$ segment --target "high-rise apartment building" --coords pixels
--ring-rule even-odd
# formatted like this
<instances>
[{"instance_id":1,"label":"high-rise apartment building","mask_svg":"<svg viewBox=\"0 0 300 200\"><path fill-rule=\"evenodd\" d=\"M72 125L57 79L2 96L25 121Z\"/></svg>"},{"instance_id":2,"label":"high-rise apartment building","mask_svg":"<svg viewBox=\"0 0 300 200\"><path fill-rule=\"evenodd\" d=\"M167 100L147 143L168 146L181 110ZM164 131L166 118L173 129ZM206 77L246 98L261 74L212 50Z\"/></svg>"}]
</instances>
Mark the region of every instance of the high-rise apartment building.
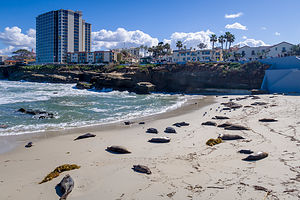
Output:
<instances>
[{"instance_id":1,"label":"high-rise apartment building","mask_svg":"<svg viewBox=\"0 0 300 200\"><path fill-rule=\"evenodd\" d=\"M86 52L90 51L91 47L91 24L85 22L82 18L82 11L62 10L51 11L40 15L36 17L36 63L67 63L67 52Z\"/></svg>"}]
</instances>

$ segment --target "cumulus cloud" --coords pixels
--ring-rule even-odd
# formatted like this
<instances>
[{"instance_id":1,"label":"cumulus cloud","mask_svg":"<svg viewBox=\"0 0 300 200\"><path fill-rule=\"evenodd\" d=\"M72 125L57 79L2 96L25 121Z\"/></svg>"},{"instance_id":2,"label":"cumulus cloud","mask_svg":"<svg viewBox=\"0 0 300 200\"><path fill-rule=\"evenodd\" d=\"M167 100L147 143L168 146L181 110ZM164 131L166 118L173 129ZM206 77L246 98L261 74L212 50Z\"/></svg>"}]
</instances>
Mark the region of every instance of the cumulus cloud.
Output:
<instances>
[{"instance_id":1,"label":"cumulus cloud","mask_svg":"<svg viewBox=\"0 0 300 200\"><path fill-rule=\"evenodd\" d=\"M236 14L225 14L225 18L237 18L243 15L243 14L244 13L240 12Z\"/></svg>"},{"instance_id":2,"label":"cumulus cloud","mask_svg":"<svg viewBox=\"0 0 300 200\"><path fill-rule=\"evenodd\" d=\"M0 32L0 42L7 46L7 47L3 49L0 49L0 53L3 54L10 54L11 52L21 48L29 50L35 48L36 40L36 31L33 29L29 29L26 33L22 33L22 29L16 26L12 27L6 27L3 32Z\"/></svg>"},{"instance_id":3,"label":"cumulus cloud","mask_svg":"<svg viewBox=\"0 0 300 200\"><path fill-rule=\"evenodd\" d=\"M154 46L158 44L158 39L156 38L151 37L150 35L143 32L139 30L131 31L127 31L127 30L123 28L119 28L115 31L112 31L103 29L99 31L93 32L92 33L92 48L94 51L97 50L104 50L117 48L132 47L136 47L141 45L145 45L149 47Z\"/></svg>"},{"instance_id":4,"label":"cumulus cloud","mask_svg":"<svg viewBox=\"0 0 300 200\"><path fill-rule=\"evenodd\" d=\"M282 35L278 32L275 32L276 37L277 36L278 36Z\"/></svg>"},{"instance_id":5,"label":"cumulus cloud","mask_svg":"<svg viewBox=\"0 0 300 200\"><path fill-rule=\"evenodd\" d=\"M177 41L182 41L183 45L184 46L185 46L188 48L192 47L193 48L197 48L197 45L200 43L205 43L208 47L209 48L211 47L210 40L210 35L214 33L209 30L205 31L195 32L186 33L182 32L176 32L171 35L170 40L164 40L166 41L170 44L172 49L176 49L177 48L176 45Z\"/></svg>"},{"instance_id":6,"label":"cumulus cloud","mask_svg":"<svg viewBox=\"0 0 300 200\"><path fill-rule=\"evenodd\" d=\"M227 29L234 29L247 30L247 27L243 25L241 25L241 24L237 22L233 24L228 24L224 27Z\"/></svg>"},{"instance_id":7,"label":"cumulus cloud","mask_svg":"<svg viewBox=\"0 0 300 200\"><path fill-rule=\"evenodd\" d=\"M243 36L244 41L242 41L236 44L240 46L240 47L245 46L255 47L262 46L269 46L266 43L261 40L257 40L248 38L245 36Z\"/></svg>"}]
</instances>

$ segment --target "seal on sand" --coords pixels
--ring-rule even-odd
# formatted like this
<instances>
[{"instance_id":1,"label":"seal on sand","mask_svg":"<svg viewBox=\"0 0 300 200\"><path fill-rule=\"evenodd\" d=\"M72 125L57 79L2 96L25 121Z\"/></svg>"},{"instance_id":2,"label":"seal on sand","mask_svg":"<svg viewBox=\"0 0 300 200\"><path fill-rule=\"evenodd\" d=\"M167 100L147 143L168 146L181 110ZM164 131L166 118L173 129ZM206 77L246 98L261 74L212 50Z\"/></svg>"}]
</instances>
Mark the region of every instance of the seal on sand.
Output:
<instances>
[{"instance_id":1,"label":"seal on sand","mask_svg":"<svg viewBox=\"0 0 300 200\"><path fill-rule=\"evenodd\" d=\"M242 136L238 135L224 134L219 134L218 138L221 138L223 140L233 140L244 139Z\"/></svg>"},{"instance_id":2,"label":"seal on sand","mask_svg":"<svg viewBox=\"0 0 300 200\"><path fill-rule=\"evenodd\" d=\"M176 130L172 127L167 127L164 132L167 133L176 133Z\"/></svg>"},{"instance_id":3,"label":"seal on sand","mask_svg":"<svg viewBox=\"0 0 300 200\"><path fill-rule=\"evenodd\" d=\"M133 165L133 168L132 169L137 172L149 174L151 174L151 170L146 166L142 165Z\"/></svg>"},{"instance_id":4,"label":"seal on sand","mask_svg":"<svg viewBox=\"0 0 300 200\"><path fill-rule=\"evenodd\" d=\"M74 139L75 140L83 139L91 137L95 137L96 135L90 133L86 133L86 134L81 135Z\"/></svg>"},{"instance_id":5,"label":"seal on sand","mask_svg":"<svg viewBox=\"0 0 300 200\"><path fill-rule=\"evenodd\" d=\"M126 150L128 149L122 146L116 146L115 145L111 146L107 147L107 148L106 150L113 153L123 154L132 153L128 150Z\"/></svg>"},{"instance_id":6,"label":"seal on sand","mask_svg":"<svg viewBox=\"0 0 300 200\"><path fill-rule=\"evenodd\" d=\"M148 141L148 142L155 143L166 143L170 142L171 139L168 137L156 137L158 138L153 138L149 140Z\"/></svg>"},{"instance_id":7,"label":"seal on sand","mask_svg":"<svg viewBox=\"0 0 300 200\"><path fill-rule=\"evenodd\" d=\"M267 157L268 157L268 153L264 152L259 152L252 154L242 160L247 161L254 161L263 159Z\"/></svg>"},{"instance_id":8,"label":"seal on sand","mask_svg":"<svg viewBox=\"0 0 300 200\"><path fill-rule=\"evenodd\" d=\"M60 188L63 193L61 197L60 196L60 200L66 200L68 195L71 193L74 187L74 182L70 175L68 173L61 181L57 186Z\"/></svg>"}]
</instances>

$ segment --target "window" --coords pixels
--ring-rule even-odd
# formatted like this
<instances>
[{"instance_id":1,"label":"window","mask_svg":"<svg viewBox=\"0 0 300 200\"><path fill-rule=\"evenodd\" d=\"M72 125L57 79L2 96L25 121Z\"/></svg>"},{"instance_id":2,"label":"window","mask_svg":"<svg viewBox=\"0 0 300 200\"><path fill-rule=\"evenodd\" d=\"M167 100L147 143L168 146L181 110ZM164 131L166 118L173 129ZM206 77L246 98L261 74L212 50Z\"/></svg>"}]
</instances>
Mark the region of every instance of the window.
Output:
<instances>
[{"instance_id":1,"label":"window","mask_svg":"<svg viewBox=\"0 0 300 200\"><path fill-rule=\"evenodd\" d=\"M255 55L255 51L253 50L252 49L251 55Z\"/></svg>"}]
</instances>

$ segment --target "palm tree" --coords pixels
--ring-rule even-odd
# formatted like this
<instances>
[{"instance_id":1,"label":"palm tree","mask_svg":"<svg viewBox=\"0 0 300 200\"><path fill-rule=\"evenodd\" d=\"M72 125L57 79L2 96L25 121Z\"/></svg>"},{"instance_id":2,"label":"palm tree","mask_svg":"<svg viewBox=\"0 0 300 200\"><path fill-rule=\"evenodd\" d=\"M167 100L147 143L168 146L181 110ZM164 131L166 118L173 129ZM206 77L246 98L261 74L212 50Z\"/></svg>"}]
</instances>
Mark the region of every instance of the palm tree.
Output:
<instances>
[{"instance_id":1,"label":"palm tree","mask_svg":"<svg viewBox=\"0 0 300 200\"><path fill-rule=\"evenodd\" d=\"M224 39L225 37L226 42L225 49L227 49L227 45L229 41L229 37L230 38L232 34L229 32L225 32Z\"/></svg>"},{"instance_id":2,"label":"palm tree","mask_svg":"<svg viewBox=\"0 0 300 200\"><path fill-rule=\"evenodd\" d=\"M210 42L212 42L212 56L214 59L214 45L216 41L217 43L217 36L214 34L213 33L210 37Z\"/></svg>"},{"instance_id":3,"label":"palm tree","mask_svg":"<svg viewBox=\"0 0 300 200\"><path fill-rule=\"evenodd\" d=\"M181 49L183 45L182 41L177 41L176 46L177 48L178 46L179 51Z\"/></svg>"},{"instance_id":4,"label":"palm tree","mask_svg":"<svg viewBox=\"0 0 300 200\"><path fill-rule=\"evenodd\" d=\"M223 46L225 41L225 36L221 35L220 37L219 35L218 41L221 45L221 49L223 50Z\"/></svg>"},{"instance_id":5,"label":"palm tree","mask_svg":"<svg viewBox=\"0 0 300 200\"><path fill-rule=\"evenodd\" d=\"M229 45L228 49L230 49L231 45L235 40L235 36L232 34L231 33L228 39Z\"/></svg>"}]
</instances>

